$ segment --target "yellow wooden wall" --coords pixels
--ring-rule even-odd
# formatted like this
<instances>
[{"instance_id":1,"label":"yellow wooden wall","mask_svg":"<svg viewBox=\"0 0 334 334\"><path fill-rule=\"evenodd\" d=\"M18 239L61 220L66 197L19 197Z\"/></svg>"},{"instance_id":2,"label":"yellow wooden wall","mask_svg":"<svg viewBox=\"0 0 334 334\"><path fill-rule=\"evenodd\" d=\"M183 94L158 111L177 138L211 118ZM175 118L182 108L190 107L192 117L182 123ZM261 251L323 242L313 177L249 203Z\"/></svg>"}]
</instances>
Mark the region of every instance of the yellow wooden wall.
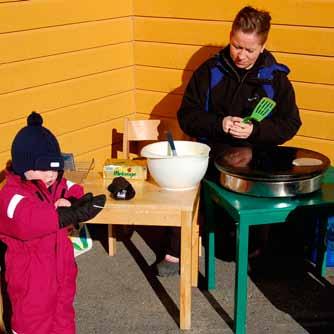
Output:
<instances>
[{"instance_id":1,"label":"yellow wooden wall","mask_svg":"<svg viewBox=\"0 0 334 334\"><path fill-rule=\"evenodd\" d=\"M163 116L174 117L180 103L183 91L194 69L222 46L227 45L232 20L240 8L248 4L270 11L272 16L272 28L267 45L280 62L287 64L291 70L290 78L294 85L301 114L303 125L298 134L289 144L318 150L328 155L334 164L334 17L334 0L296 0L258 1L246 0L225 1L217 0L196 1L162 0L158 1L142 0L134 0L134 25L136 77L136 111L141 114L151 114L155 117Z\"/></svg>"},{"instance_id":2,"label":"yellow wooden wall","mask_svg":"<svg viewBox=\"0 0 334 334\"><path fill-rule=\"evenodd\" d=\"M132 0L38 0L11 2L0 0L0 133L0 163L3 167L10 155L10 145L15 134L26 122L26 116L34 109L43 115L45 126L51 129L57 136L64 152L74 152L78 159L84 160L94 157L99 165L111 154L112 135L115 142L120 140L118 133L122 132L122 116L134 113L133 31Z\"/></svg>"},{"instance_id":3,"label":"yellow wooden wall","mask_svg":"<svg viewBox=\"0 0 334 334\"><path fill-rule=\"evenodd\" d=\"M273 51L278 60L287 64L292 70L290 77L295 87L303 122L303 126L291 144L306 147L324 152L334 161L334 30L334 0L322 0L240 1L208 0L204 1L152 0L38 0L16 1L0 0L0 163L3 167L10 155L10 145L15 134L25 123L27 115L33 110L42 113L46 126L56 134L64 151L74 152L78 160L86 160L94 156L98 169L106 157L116 153L117 144L121 141L123 119L124 115L169 119L172 127L177 127L175 116L185 87L194 69L217 50L228 43L228 36L232 20L239 9L248 4L271 11L273 19L272 29L268 43L268 49ZM173 128L178 138L180 133Z\"/></svg>"}]
</instances>

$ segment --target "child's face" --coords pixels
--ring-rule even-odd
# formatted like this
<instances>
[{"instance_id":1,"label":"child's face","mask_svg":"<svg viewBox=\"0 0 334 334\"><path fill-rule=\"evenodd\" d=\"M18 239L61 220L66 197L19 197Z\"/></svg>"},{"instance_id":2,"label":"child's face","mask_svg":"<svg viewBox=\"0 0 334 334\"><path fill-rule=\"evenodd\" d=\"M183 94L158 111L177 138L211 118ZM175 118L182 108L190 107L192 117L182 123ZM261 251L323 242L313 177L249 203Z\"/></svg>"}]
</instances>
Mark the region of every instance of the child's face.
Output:
<instances>
[{"instance_id":1,"label":"child's face","mask_svg":"<svg viewBox=\"0 0 334 334\"><path fill-rule=\"evenodd\" d=\"M59 172L51 170L47 171L34 170L30 170L24 173L27 180L40 180L48 187L52 186L55 182L57 178Z\"/></svg>"}]
</instances>

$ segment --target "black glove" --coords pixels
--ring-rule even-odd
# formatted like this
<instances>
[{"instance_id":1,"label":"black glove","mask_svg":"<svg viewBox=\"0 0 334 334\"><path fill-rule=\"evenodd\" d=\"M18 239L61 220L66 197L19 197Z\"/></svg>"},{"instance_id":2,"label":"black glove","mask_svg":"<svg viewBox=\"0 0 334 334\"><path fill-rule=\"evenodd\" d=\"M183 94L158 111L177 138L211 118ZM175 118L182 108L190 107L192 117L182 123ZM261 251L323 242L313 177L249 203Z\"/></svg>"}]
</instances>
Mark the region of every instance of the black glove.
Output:
<instances>
[{"instance_id":1,"label":"black glove","mask_svg":"<svg viewBox=\"0 0 334 334\"><path fill-rule=\"evenodd\" d=\"M71 207L72 207L76 208L81 206L92 201L93 197L93 195L90 191L89 193L84 194L81 198L71 197L67 199L71 202Z\"/></svg>"},{"instance_id":2,"label":"black glove","mask_svg":"<svg viewBox=\"0 0 334 334\"><path fill-rule=\"evenodd\" d=\"M70 225L74 225L77 229L79 223L87 221L93 218L101 211L105 204L106 200L106 195L98 195L93 197L91 193L87 193L81 198L76 201L73 200L73 203L71 207L58 207L57 210L59 217L59 226L62 228Z\"/></svg>"},{"instance_id":3,"label":"black glove","mask_svg":"<svg viewBox=\"0 0 334 334\"><path fill-rule=\"evenodd\" d=\"M106 200L106 196L103 194L92 197L90 201L88 201L84 202L81 206L75 207L74 208L78 219L78 223L87 221L95 217L103 208L105 204Z\"/></svg>"},{"instance_id":4,"label":"black glove","mask_svg":"<svg viewBox=\"0 0 334 334\"><path fill-rule=\"evenodd\" d=\"M131 184L123 177L117 177L113 179L112 183L108 186L108 190L110 191L112 197L117 200L128 200L134 197L135 195L135 191Z\"/></svg>"},{"instance_id":5,"label":"black glove","mask_svg":"<svg viewBox=\"0 0 334 334\"><path fill-rule=\"evenodd\" d=\"M59 218L59 227L62 228L72 225L76 228L78 228L78 221L77 216L74 209L71 207L58 207L57 210Z\"/></svg>"}]
</instances>

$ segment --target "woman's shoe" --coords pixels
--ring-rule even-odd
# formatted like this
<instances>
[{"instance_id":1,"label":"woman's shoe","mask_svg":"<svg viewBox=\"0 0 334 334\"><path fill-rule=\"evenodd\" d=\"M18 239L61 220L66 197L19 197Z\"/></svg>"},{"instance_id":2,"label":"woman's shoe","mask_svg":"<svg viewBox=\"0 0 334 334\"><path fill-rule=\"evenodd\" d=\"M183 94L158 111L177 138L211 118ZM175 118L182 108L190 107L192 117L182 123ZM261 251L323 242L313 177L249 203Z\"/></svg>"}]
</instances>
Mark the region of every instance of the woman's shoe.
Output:
<instances>
[{"instance_id":1,"label":"woman's shoe","mask_svg":"<svg viewBox=\"0 0 334 334\"><path fill-rule=\"evenodd\" d=\"M179 262L171 262L164 259L157 264L157 268L158 276L165 277L174 276L178 274L179 272Z\"/></svg>"}]
</instances>

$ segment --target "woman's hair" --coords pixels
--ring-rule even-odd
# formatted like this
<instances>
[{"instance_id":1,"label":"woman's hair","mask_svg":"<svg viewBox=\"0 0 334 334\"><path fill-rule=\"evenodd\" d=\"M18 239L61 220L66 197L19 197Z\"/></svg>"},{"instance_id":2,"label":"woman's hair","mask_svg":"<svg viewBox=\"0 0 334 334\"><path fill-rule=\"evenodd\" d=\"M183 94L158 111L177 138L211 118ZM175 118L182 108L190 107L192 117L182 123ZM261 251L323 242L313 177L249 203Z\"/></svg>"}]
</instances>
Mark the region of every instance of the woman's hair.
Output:
<instances>
[{"instance_id":1,"label":"woman's hair","mask_svg":"<svg viewBox=\"0 0 334 334\"><path fill-rule=\"evenodd\" d=\"M240 30L245 33L251 33L255 32L259 36L260 36L262 40L262 45L266 42L270 28L271 17L268 11L258 10L250 6L247 6L242 9L238 13L235 18L232 25L232 33L236 32L236 31Z\"/></svg>"}]
</instances>

